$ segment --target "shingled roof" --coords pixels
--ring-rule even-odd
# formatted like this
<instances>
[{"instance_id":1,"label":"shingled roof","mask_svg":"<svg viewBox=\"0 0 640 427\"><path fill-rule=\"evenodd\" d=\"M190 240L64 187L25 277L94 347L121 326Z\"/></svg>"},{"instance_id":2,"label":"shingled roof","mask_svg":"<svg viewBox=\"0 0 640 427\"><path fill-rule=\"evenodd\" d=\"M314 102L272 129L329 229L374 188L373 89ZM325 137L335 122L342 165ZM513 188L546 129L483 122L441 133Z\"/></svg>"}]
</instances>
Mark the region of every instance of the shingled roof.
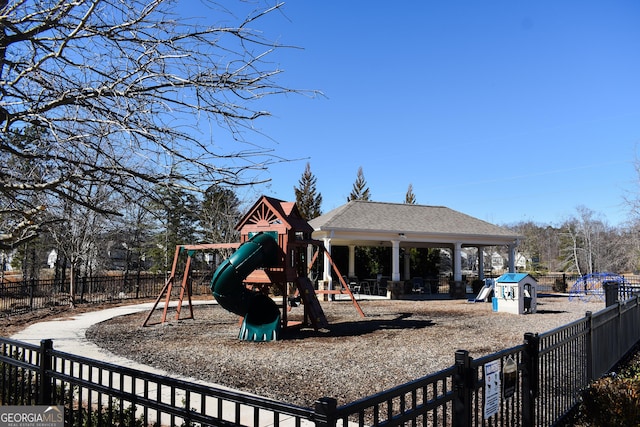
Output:
<instances>
[{"instance_id":1,"label":"shingled roof","mask_svg":"<svg viewBox=\"0 0 640 427\"><path fill-rule=\"evenodd\" d=\"M374 233L375 238L379 238L381 233L397 236L401 233L415 237L441 236L449 236L453 241L473 237L473 242L477 242L478 238L489 241L485 244L497 244L515 240L520 237L511 231L479 219L470 216L443 206L433 206L352 200L346 204L308 222L314 229L316 234L326 234L333 231L334 235L338 232L348 232L362 234Z\"/></svg>"}]
</instances>

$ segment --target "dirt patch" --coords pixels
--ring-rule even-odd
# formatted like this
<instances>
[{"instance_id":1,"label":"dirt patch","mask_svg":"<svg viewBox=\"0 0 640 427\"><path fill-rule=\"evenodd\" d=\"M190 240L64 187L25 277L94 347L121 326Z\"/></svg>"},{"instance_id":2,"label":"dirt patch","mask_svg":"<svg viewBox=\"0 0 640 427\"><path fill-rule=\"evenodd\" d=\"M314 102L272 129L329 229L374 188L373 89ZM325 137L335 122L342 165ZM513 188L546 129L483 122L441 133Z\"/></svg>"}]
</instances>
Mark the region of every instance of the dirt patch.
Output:
<instances>
[{"instance_id":1,"label":"dirt patch","mask_svg":"<svg viewBox=\"0 0 640 427\"><path fill-rule=\"evenodd\" d=\"M282 340L265 343L244 342L237 339L239 329L238 318L216 305L194 307L194 318L145 327L141 326L148 313L140 313L114 318L91 327L86 334L88 339L118 355L177 374L230 387L298 405L311 406L315 400L323 396L334 397L342 404L385 390L453 365L455 350L466 349L475 358L522 343L525 332L545 332L583 317L586 311L597 311L604 308L604 303L569 302L567 296L551 296L538 299L538 313L525 315L492 312L490 303L471 304L463 300L393 301L386 300L362 301L361 306L367 317L361 318L350 302L322 302L330 326L317 332L310 329L285 331ZM302 306L290 311L290 320L301 319Z\"/></svg>"}]
</instances>

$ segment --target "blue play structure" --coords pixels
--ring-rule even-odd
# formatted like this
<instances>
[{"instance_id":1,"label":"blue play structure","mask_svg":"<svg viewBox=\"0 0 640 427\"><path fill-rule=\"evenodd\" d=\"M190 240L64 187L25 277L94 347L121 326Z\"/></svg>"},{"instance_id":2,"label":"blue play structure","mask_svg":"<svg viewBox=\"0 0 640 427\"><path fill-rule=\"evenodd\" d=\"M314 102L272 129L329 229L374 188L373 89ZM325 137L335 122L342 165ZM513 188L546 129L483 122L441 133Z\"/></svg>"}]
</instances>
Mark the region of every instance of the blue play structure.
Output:
<instances>
[{"instance_id":1,"label":"blue play structure","mask_svg":"<svg viewBox=\"0 0 640 427\"><path fill-rule=\"evenodd\" d=\"M576 281L570 289L569 300L579 299L584 302L599 301L605 301L605 292L603 284L609 282L617 283L624 286L626 282L623 276L617 274L606 272L601 273L592 273L584 275L577 279Z\"/></svg>"}]
</instances>

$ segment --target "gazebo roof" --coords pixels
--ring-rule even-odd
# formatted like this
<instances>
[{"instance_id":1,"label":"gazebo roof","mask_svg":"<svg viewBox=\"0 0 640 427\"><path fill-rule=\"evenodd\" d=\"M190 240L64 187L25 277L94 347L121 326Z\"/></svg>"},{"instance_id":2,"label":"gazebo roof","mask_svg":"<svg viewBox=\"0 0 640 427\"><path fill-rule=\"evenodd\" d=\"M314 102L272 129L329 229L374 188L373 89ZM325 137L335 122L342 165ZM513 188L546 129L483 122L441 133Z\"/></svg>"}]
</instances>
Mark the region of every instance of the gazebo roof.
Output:
<instances>
[{"instance_id":1,"label":"gazebo roof","mask_svg":"<svg viewBox=\"0 0 640 427\"><path fill-rule=\"evenodd\" d=\"M459 242L465 245L502 245L512 243L521 237L509 230L470 216L443 206L433 206L352 200L346 204L310 221L316 238L331 237L333 244L359 244L372 245L372 241L378 241L384 245L383 241L400 240L401 246L435 246Z\"/></svg>"}]
</instances>

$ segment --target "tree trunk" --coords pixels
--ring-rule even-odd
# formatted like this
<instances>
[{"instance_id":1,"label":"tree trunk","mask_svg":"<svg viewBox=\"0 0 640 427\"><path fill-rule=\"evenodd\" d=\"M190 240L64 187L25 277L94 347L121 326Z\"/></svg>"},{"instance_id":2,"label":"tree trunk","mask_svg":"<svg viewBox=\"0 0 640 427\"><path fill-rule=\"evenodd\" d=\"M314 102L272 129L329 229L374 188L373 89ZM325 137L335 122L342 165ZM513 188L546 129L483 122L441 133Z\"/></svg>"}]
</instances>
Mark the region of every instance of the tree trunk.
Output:
<instances>
[{"instance_id":1,"label":"tree trunk","mask_svg":"<svg viewBox=\"0 0 640 427\"><path fill-rule=\"evenodd\" d=\"M70 278L69 301L69 305L71 309L75 309L75 291L77 275L77 270L76 272L77 266L77 262L73 261L72 263L71 261Z\"/></svg>"}]
</instances>

